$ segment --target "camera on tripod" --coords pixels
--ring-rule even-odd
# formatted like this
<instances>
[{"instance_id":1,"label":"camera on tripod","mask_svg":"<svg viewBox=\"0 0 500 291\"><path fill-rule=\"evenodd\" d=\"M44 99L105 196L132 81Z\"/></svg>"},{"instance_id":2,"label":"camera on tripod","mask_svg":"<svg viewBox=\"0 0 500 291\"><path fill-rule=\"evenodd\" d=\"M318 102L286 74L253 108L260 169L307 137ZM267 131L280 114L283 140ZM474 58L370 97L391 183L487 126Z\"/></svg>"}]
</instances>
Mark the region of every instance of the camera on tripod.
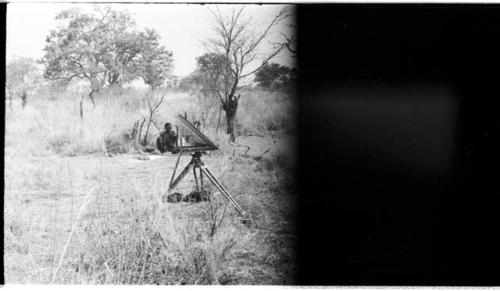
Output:
<instances>
[{"instance_id":1,"label":"camera on tripod","mask_svg":"<svg viewBox=\"0 0 500 291\"><path fill-rule=\"evenodd\" d=\"M176 116L178 123L176 126L176 130L177 140L176 145L177 151L192 152L203 152L217 150L218 148L214 143L199 130L197 126L194 125L190 122L185 117L181 115Z\"/></svg>"},{"instance_id":2,"label":"camera on tripod","mask_svg":"<svg viewBox=\"0 0 500 291\"><path fill-rule=\"evenodd\" d=\"M177 115L177 119L179 122L179 126L177 126L177 144L178 156L173 173L172 174L170 180L167 194L170 195L172 191L187 174L192 168L197 193L205 193L206 191L204 187L204 179L206 179L214 185L226 199L232 203L235 208L242 217L242 222L248 224L250 221L245 212L229 192L222 184L212 173L209 168L205 165L201 159L202 155L208 151L218 150L218 147L195 126L184 117L181 115ZM179 174L176 178L175 174L179 165L180 159L183 154L191 154L191 160Z\"/></svg>"}]
</instances>

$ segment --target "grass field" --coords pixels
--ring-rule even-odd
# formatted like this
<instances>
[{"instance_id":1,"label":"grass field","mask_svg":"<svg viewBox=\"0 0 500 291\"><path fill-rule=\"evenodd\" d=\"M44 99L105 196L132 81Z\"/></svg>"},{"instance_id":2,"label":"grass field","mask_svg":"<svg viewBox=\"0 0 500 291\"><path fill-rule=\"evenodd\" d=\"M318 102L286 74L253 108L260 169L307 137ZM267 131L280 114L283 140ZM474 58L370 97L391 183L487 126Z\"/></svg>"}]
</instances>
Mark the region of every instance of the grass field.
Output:
<instances>
[{"instance_id":1,"label":"grass field","mask_svg":"<svg viewBox=\"0 0 500 291\"><path fill-rule=\"evenodd\" d=\"M216 132L218 106L209 108L207 121L202 129L221 149L202 157L205 162L253 219L249 227L241 223L235 210L218 194L211 202L166 204L160 197L164 194L177 157L166 153L156 160L127 146L123 139L135 122L147 114L147 106L143 100L144 92L130 89L106 92L97 98L95 108L84 99L84 119L80 118L79 95L70 91L52 97L42 94L32 97L24 109L17 104L6 107L5 162L5 196L4 253L6 283L125 284L294 284L296 231L294 227L296 191L293 174L295 164L294 139L294 98L285 94L253 90L244 92L237 117L237 137L235 143L228 143L223 117L220 130ZM159 124L174 121L175 114L187 112L189 120L200 118L200 108L196 98L181 92L164 92L166 96L155 117ZM177 191L187 193L194 189L192 177L181 183ZM158 132L153 125L148 141L152 144ZM181 166L189 162L189 157L182 157Z\"/></svg>"}]
</instances>

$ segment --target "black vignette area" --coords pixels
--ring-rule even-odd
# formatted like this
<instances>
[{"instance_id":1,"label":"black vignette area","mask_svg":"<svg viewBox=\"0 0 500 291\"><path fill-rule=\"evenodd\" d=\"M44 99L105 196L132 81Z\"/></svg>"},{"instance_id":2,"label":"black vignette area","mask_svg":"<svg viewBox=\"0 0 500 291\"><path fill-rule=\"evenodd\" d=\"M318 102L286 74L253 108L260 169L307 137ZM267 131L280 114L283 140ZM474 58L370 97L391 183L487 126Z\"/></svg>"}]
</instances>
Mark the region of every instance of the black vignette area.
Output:
<instances>
[{"instance_id":1,"label":"black vignette area","mask_svg":"<svg viewBox=\"0 0 500 291\"><path fill-rule=\"evenodd\" d=\"M298 145L299 161L297 172L299 191L299 206L298 285L372 285L491 286L499 285L500 242L496 237L499 220L499 116L500 42L496 36L500 31L500 5L342 4L297 5L297 23L299 82Z\"/></svg>"}]
</instances>

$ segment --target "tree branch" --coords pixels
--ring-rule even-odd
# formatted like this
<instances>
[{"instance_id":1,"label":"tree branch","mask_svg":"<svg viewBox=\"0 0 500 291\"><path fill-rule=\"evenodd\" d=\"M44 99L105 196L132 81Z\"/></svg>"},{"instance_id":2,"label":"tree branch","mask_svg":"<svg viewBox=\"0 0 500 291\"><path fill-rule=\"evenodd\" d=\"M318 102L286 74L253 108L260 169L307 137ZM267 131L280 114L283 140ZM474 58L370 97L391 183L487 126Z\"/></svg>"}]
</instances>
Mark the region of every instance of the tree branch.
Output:
<instances>
[{"instance_id":1,"label":"tree branch","mask_svg":"<svg viewBox=\"0 0 500 291\"><path fill-rule=\"evenodd\" d=\"M280 46L280 48L278 49L270 55L264 60L260 66L248 73L241 76L241 78L244 78L249 76L253 74L259 70L265 65L275 56L284 48L284 46Z\"/></svg>"}]
</instances>

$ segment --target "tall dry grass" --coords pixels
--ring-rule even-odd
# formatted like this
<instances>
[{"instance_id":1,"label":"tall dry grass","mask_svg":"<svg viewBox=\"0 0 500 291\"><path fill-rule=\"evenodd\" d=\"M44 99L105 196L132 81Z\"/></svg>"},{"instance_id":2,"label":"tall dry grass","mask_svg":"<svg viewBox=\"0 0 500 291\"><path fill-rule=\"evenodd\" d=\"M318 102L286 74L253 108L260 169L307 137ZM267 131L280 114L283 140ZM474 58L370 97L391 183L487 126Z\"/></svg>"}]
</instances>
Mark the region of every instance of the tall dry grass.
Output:
<instances>
[{"instance_id":1,"label":"tall dry grass","mask_svg":"<svg viewBox=\"0 0 500 291\"><path fill-rule=\"evenodd\" d=\"M109 145L120 145L125 153L130 150L124 137L136 122L148 113L143 97L146 92L133 89L123 90L115 89L98 96L96 108L84 99L84 118L79 118L81 92L68 90L56 96L34 96L23 110L17 104L6 111L5 158L5 262L7 269L7 282L40 283L147 284L293 284L295 268L294 233L295 194L293 171L294 167L292 139L282 139L282 144L269 140L278 134L293 133L294 125L293 98L279 93L248 91L242 97L237 119L238 142L231 144L223 131L225 123L223 115L220 130L215 132L218 114L217 106L203 129L218 145L221 150L205 157L206 162L252 217L254 223L249 228L240 223L234 210L219 193L213 201L195 204L163 204L161 198L173 166L162 162L134 165L128 158L108 157ZM194 97L182 92L165 91L166 96L155 117L161 123L172 122L175 115L186 112L190 120L199 118L198 102ZM153 143L158 131L153 125L149 142ZM248 140L249 136L258 136L255 142Z\"/></svg>"}]
</instances>

